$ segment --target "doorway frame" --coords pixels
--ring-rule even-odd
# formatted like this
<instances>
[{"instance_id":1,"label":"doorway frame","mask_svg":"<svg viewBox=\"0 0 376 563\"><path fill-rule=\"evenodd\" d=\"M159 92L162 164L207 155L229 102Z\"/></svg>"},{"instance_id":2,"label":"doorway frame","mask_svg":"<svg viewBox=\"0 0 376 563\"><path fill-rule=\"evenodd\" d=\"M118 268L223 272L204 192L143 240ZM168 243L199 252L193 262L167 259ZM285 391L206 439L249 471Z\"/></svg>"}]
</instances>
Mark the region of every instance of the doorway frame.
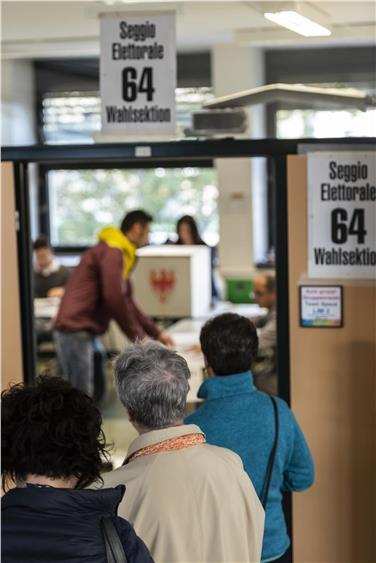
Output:
<instances>
[{"instance_id":1,"label":"doorway frame","mask_svg":"<svg viewBox=\"0 0 376 563\"><path fill-rule=\"evenodd\" d=\"M276 285L278 306L277 327L278 356L277 360L279 396L290 405L290 352L289 313L288 199L287 174L287 155L299 154L301 146L335 145L340 147L353 146L375 146L376 138L291 139L287 140L267 139L237 140L228 138L216 140L186 140L166 142L153 142L101 144L85 145L57 145L21 147L4 147L1 160L14 162L18 260L23 373L25 382L30 383L34 380L36 363L36 348L33 315L32 276L32 252L30 222L30 202L28 180L28 165L32 163L47 166L100 167L102 163L108 167L129 164L130 166L157 165L162 161L178 164L188 160L196 162L227 158L246 158L263 157L270 160L274 178L275 228L276 235L275 254ZM290 538L293 544L291 495L288 495L283 504Z\"/></svg>"},{"instance_id":2,"label":"doorway frame","mask_svg":"<svg viewBox=\"0 0 376 563\"><path fill-rule=\"evenodd\" d=\"M287 155L298 154L300 145L375 145L376 138L312 139L291 139L287 140L269 139L228 139L213 140L187 140L164 142L117 143L84 145L44 145L13 147L4 147L2 153L2 161L13 161L15 180L15 187L20 304L21 316L23 373L25 382L30 383L35 379L36 347L34 335L32 287L32 259L30 213L30 201L28 181L28 164L35 163L41 165L57 167L99 167L104 164L106 168L126 165L139 167L157 165L161 162L178 163L182 161L192 160L197 163L220 158L244 158L263 157L271 160L274 179L276 246L276 279L278 310L277 324L279 391L279 395L290 404L290 375L288 273Z\"/></svg>"}]
</instances>

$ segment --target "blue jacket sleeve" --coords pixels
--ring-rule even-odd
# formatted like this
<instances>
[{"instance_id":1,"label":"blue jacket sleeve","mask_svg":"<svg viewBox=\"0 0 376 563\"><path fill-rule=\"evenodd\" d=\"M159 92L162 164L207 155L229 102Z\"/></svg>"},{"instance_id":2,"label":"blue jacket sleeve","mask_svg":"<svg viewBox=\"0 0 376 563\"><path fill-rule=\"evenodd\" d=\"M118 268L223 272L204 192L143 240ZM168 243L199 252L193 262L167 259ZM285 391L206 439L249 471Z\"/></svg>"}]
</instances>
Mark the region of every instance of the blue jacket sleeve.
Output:
<instances>
[{"instance_id":1,"label":"blue jacket sleeve","mask_svg":"<svg viewBox=\"0 0 376 563\"><path fill-rule=\"evenodd\" d=\"M116 523L125 554L129 563L154 563L154 561L142 539L138 537L132 526L124 519L118 516Z\"/></svg>"},{"instance_id":2,"label":"blue jacket sleeve","mask_svg":"<svg viewBox=\"0 0 376 563\"><path fill-rule=\"evenodd\" d=\"M301 429L293 414L289 408L291 440L290 451L287 465L284 470L283 490L291 492L296 491L302 491L310 487L314 480L314 466L311 454Z\"/></svg>"}]
</instances>

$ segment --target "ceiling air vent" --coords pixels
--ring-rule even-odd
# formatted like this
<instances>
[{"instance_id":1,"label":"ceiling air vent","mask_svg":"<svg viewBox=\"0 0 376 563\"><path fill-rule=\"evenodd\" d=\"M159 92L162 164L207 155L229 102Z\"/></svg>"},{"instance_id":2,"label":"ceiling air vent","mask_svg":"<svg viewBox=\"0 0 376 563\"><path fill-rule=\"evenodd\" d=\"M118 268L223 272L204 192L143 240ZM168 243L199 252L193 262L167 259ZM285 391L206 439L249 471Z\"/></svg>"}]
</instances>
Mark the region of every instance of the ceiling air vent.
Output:
<instances>
[{"instance_id":1,"label":"ceiling air vent","mask_svg":"<svg viewBox=\"0 0 376 563\"><path fill-rule=\"evenodd\" d=\"M248 122L247 117L247 113L243 110L238 110L227 109L223 110L197 111L192 113L192 128L185 131L186 134L198 136L202 135L233 134L242 133L246 131Z\"/></svg>"}]
</instances>

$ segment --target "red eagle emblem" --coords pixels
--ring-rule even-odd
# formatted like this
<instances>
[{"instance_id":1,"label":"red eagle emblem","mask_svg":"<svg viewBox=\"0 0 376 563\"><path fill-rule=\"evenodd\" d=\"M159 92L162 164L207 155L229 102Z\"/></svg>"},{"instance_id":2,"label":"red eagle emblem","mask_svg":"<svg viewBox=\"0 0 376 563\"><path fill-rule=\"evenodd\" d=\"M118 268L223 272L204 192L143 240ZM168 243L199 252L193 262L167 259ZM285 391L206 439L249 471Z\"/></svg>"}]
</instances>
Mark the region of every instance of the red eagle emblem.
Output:
<instances>
[{"instance_id":1,"label":"red eagle emblem","mask_svg":"<svg viewBox=\"0 0 376 563\"><path fill-rule=\"evenodd\" d=\"M162 268L158 273L153 269L150 273L150 283L153 290L158 296L161 303L165 303L168 296L172 291L175 285L175 273L172 271L168 271Z\"/></svg>"}]
</instances>

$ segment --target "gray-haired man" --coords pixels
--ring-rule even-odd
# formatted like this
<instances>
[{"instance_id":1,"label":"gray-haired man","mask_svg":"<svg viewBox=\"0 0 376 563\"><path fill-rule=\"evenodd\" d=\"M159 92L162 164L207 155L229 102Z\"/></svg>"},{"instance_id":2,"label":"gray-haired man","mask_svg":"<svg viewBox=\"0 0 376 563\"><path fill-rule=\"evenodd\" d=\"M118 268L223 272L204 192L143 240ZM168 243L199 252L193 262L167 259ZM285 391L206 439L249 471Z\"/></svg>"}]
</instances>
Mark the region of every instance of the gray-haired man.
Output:
<instances>
[{"instance_id":1,"label":"gray-haired man","mask_svg":"<svg viewBox=\"0 0 376 563\"><path fill-rule=\"evenodd\" d=\"M104 486L111 487L125 483L127 490L124 501L119 505L119 515L128 519L145 542L157 562L256 562L260 561L264 521L264 513L251 482L244 471L240 458L229 450L207 444L203 432L195 425L183 425L183 420L190 375L186 361L175 352L154 341L132 344L118 358L115 364L115 381L120 398L128 412L130 420L140 435L130 446L124 466L103 476Z\"/></svg>"}]
</instances>

